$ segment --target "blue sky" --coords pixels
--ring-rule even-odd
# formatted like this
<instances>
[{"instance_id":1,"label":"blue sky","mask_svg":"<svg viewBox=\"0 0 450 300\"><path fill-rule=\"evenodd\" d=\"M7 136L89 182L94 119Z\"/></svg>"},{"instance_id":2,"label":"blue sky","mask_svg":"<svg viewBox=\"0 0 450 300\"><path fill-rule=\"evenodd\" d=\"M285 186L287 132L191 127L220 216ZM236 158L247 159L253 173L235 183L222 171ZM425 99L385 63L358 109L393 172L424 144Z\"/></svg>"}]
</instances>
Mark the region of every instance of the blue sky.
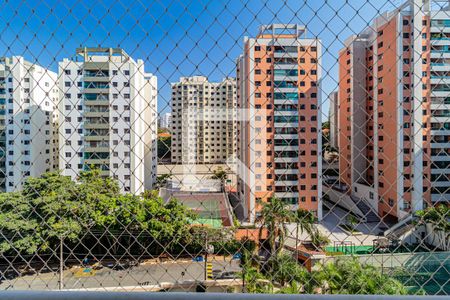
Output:
<instances>
[{"instance_id":1,"label":"blue sky","mask_svg":"<svg viewBox=\"0 0 450 300\"><path fill-rule=\"evenodd\" d=\"M77 0L47 0L37 1L11 0L0 3L0 56L21 55L57 72L57 62L66 57L74 57L75 48L86 46L121 47L135 59L143 59L146 64L146 71L158 75L159 94L158 111L163 112L169 111L170 97L170 83L178 80L180 76L205 75L213 82L227 76L235 77L235 59L241 53L243 36L256 36L260 24L281 23L295 23L307 25L309 38L320 37L324 46L322 56L323 86L324 115L328 114L328 104L325 100L328 94L337 88L337 53L342 48L344 40L353 33L358 33L380 13L399 5L403 1L397 0L310 0L306 1L294 0L279 1L239 0L206 1L176 0L147 1L143 0Z\"/></svg>"}]
</instances>

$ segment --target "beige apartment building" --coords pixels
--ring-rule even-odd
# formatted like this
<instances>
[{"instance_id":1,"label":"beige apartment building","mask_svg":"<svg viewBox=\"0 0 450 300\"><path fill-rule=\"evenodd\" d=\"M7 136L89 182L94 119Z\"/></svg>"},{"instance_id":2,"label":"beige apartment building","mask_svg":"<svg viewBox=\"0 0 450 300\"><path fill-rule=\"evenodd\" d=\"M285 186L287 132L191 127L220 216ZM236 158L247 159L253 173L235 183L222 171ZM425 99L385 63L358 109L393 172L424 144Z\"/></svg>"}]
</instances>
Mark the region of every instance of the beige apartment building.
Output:
<instances>
[{"instance_id":1,"label":"beige apartment building","mask_svg":"<svg viewBox=\"0 0 450 300\"><path fill-rule=\"evenodd\" d=\"M209 82L206 76L194 76L192 77L181 77L179 82L172 84L172 98L171 102L172 108L171 131L172 136L171 149L171 155L172 163L181 164L200 164L233 163L235 159L236 139L236 80L232 78L226 78L220 82Z\"/></svg>"}]
</instances>

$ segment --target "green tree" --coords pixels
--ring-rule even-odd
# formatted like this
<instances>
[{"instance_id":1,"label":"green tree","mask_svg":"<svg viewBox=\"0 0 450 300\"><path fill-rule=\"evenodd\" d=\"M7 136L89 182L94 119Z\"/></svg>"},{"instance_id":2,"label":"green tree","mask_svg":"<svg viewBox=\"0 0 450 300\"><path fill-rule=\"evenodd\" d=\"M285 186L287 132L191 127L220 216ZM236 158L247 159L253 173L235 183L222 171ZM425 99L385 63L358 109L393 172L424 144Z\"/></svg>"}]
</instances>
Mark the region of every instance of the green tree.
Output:
<instances>
[{"instance_id":1,"label":"green tree","mask_svg":"<svg viewBox=\"0 0 450 300\"><path fill-rule=\"evenodd\" d=\"M437 228L435 229L441 230L445 232L450 233L450 207L444 204L433 206L416 212L416 216L418 219L418 223L422 224L429 223L433 224Z\"/></svg>"},{"instance_id":2,"label":"green tree","mask_svg":"<svg viewBox=\"0 0 450 300\"><path fill-rule=\"evenodd\" d=\"M19 192L14 192L10 193L0 193L0 230L2 233L2 238L0 244L0 253L4 253L14 248L23 253L33 253L37 251L42 242L36 232L39 223L37 219L28 217L32 214L32 209L28 200Z\"/></svg>"},{"instance_id":3,"label":"green tree","mask_svg":"<svg viewBox=\"0 0 450 300\"><path fill-rule=\"evenodd\" d=\"M147 191L143 195L121 194L117 180L102 176L99 170L81 171L77 182L56 172L46 173L39 178L28 178L25 183L21 192L7 193L0 194L0 229L4 238L0 240L0 253L11 252L13 248L20 253L46 252L57 247L61 238L70 245L96 245L96 251L108 251L113 254L120 250L124 253L133 250L142 252L142 248L152 244L159 245L159 250L168 249L188 236L192 221L197 217L191 210L174 200L165 203L158 195L156 191Z\"/></svg>"},{"instance_id":4,"label":"green tree","mask_svg":"<svg viewBox=\"0 0 450 300\"><path fill-rule=\"evenodd\" d=\"M274 256L269 259L268 263L271 267L271 271L265 276L276 282L283 287L286 287L289 283L294 282L305 284L309 281L309 272L294 259L291 254L281 252L275 256Z\"/></svg>"},{"instance_id":5,"label":"green tree","mask_svg":"<svg viewBox=\"0 0 450 300\"><path fill-rule=\"evenodd\" d=\"M154 189L159 189L166 186L168 182L172 177L172 174L162 174L157 176Z\"/></svg>"},{"instance_id":6,"label":"green tree","mask_svg":"<svg viewBox=\"0 0 450 300\"><path fill-rule=\"evenodd\" d=\"M450 207L444 204L426 208L425 210L417 211L415 217L417 218L413 221L418 224L422 225L431 224L432 229L435 234L433 238L437 238L439 244L443 246L444 249L450 247Z\"/></svg>"},{"instance_id":7,"label":"green tree","mask_svg":"<svg viewBox=\"0 0 450 300\"><path fill-rule=\"evenodd\" d=\"M227 171L223 170L223 168L222 167L218 167L217 169L213 171L213 176L212 174L211 179L215 179L220 181L222 193L223 192L225 191L225 185L228 178L228 174Z\"/></svg>"},{"instance_id":8,"label":"green tree","mask_svg":"<svg viewBox=\"0 0 450 300\"><path fill-rule=\"evenodd\" d=\"M285 238L287 234L287 229L286 224L293 220L293 215L284 203L280 199L273 197L266 203L261 201L257 202L262 206L261 215L257 221L261 224L259 231L259 239L261 241L264 230L268 231L267 232L267 241L269 245L269 252L270 256L276 255L280 252L284 245Z\"/></svg>"},{"instance_id":9,"label":"green tree","mask_svg":"<svg viewBox=\"0 0 450 300\"><path fill-rule=\"evenodd\" d=\"M361 264L356 258L350 259L344 259L319 265L310 273L303 267L298 264L292 256L286 253L282 253L272 258L272 267L265 272L266 268L247 263L243 265L242 272L246 287L248 292L258 293L259 292L271 293L296 294L300 293L339 294L380 295L407 295L407 288L397 280L390 276L382 273L380 269L370 265Z\"/></svg>"},{"instance_id":10,"label":"green tree","mask_svg":"<svg viewBox=\"0 0 450 300\"><path fill-rule=\"evenodd\" d=\"M273 286L271 282L266 278L264 276L258 269L258 268L250 266L251 267L244 267L241 275L243 279L244 283L244 292L249 293L273 293Z\"/></svg>"},{"instance_id":11,"label":"green tree","mask_svg":"<svg viewBox=\"0 0 450 300\"><path fill-rule=\"evenodd\" d=\"M373 295L406 295L408 290L397 280L387 275L385 275L376 267L369 265L362 264L355 258L353 259L346 259L338 260L334 263L330 263L320 266L318 271L313 271L312 276L314 283L323 293L338 294L350 294Z\"/></svg>"},{"instance_id":12,"label":"green tree","mask_svg":"<svg viewBox=\"0 0 450 300\"><path fill-rule=\"evenodd\" d=\"M351 228L352 233L355 232L356 228L356 227L359 223L359 220L354 216L355 215L349 214L346 219L347 219L347 223Z\"/></svg>"}]
</instances>

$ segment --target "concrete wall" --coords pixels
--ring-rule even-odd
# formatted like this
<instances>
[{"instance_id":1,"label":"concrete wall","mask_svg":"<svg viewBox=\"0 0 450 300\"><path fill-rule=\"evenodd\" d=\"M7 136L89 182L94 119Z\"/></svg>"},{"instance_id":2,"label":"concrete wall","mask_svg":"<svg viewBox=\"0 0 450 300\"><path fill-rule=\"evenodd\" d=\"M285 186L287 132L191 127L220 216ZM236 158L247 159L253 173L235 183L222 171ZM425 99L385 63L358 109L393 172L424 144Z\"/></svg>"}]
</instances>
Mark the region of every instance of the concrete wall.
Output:
<instances>
[{"instance_id":1,"label":"concrete wall","mask_svg":"<svg viewBox=\"0 0 450 300\"><path fill-rule=\"evenodd\" d=\"M435 246L442 250L446 251L450 251L450 235L447 233L443 231L435 230L434 225L432 224L426 224L426 239L425 239L428 244Z\"/></svg>"},{"instance_id":2,"label":"concrete wall","mask_svg":"<svg viewBox=\"0 0 450 300\"><path fill-rule=\"evenodd\" d=\"M378 212L378 195L377 191L373 188L363 184L358 183L354 183L352 187L352 194L357 197L366 200L366 204L367 202L375 212Z\"/></svg>"},{"instance_id":3,"label":"concrete wall","mask_svg":"<svg viewBox=\"0 0 450 300\"><path fill-rule=\"evenodd\" d=\"M323 193L329 196L330 201L342 207L347 210L348 210L361 217L361 218L365 218L363 213L361 211L351 199L349 195L342 193L332 189L325 185L323 185Z\"/></svg>"}]
</instances>

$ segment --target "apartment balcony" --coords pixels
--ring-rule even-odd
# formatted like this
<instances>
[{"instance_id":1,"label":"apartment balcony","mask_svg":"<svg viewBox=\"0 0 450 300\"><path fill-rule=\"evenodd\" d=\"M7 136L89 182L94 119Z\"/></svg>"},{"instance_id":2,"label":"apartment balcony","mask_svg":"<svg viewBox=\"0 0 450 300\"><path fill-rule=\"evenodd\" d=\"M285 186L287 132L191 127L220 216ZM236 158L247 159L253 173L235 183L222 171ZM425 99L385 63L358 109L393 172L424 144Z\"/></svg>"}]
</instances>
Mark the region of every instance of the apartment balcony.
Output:
<instances>
[{"instance_id":1,"label":"apartment balcony","mask_svg":"<svg viewBox=\"0 0 450 300\"><path fill-rule=\"evenodd\" d=\"M284 69L297 70L299 67L298 63L287 63L275 62L274 65L273 64L275 70L280 69Z\"/></svg>"},{"instance_id":2,"label":"apartment balcony","mask_svg":"<svg viewBox=\"0 0 450 300\"><path fill-rule=\"evenodd\" d=\"M450 51L438 51L432 50L430 56L432 58L450 58Z\"/></svg>"},{"instance_id":3,"label":"apartment balcony","mask_svg":"<svg viewBox=\"0 0 450 300\"><path fill-rule=\"evenodd\" d=\"M299 197L299 193L297 192L275 192L274 195L275 197L280 198L297 198Z\"/></svg>"},{"instance_id":4,"label":"apartment balcony","mask_svg":"<svg viewBox=\"0 0 450 300\"><path fill-rule=\"evenodd\" d=\"M298 134L281 134L275 133L274 138L275 139L283 139L287 140L298 139Z\"/></svg>"},{"instance_id":5,"label":"apartment balcony","mask_svg":"<svg viewBox=\"0 0 450 300\"><path fill-rule=\"evenodd\" d=\"M83 137L85 141L109 141L110 137L109 134L104 134L106 135L92 135L86 136L86 135Z\"/></svg>"},{"instance_id":6,"label":"apartment balcony","mask_svg":"<svg viewBox=\"0 0 450 300\"><path fill-rule=\"evenodd\" d=\"M445 109L450 108L450 101L449 101L444 98L432 98L431 101L430 108L433 109Z\"/></svg>"},{"instance_id":7,"label":"apartment balcony","mask_svg":"<svg viewBox=\"0 0 450 300\"><path fill-rule=\"evenodd\" d=\"M86 82L109 82L110 80L109 76L104 77L88 76L83 76L83 81Z\"/></svg>"},{"instance_id":8,"label":"apartment balcony","mask_svg":"<svg viewBox=\"0 0 450 300\"><path fill-rule=\"evenodd\" d=\"M297 169L276 169L274 170L275 174L279 175L288 174L298 174L299 172L299 170Z\"/></svg>"},{"instance_id":9,"label":"apartment balcony","mask_svg":"<svg viewBox=\"0 0 450 300\"><path fill-rule=\"evenodd\" d=\"M450 68L450 64L442 63L431 63L430 65L430 69L433 73L434 71L438 72L448 72Z\"/></svg>"},{"instance_id":10,"label":"apartment balcony","mask_svg":"<svg viewBox=\"0 0 450 300\"><path fill-rule=\"evenodd\" d=\"M450 91L440 91L432 90L431 93L431 97L446 97L450 96ZM450 65L446 67L446 68L450 68Z\"/></svg>"},{"instance_id":11,"label":"apartment balcony","mask_svg":"<svg viewBox=\"0 0 450 300\"><path fill-rule=\"evenodd\" d=\"M430 29L430 33L440 33L438 34L443 33L450 33L450 27L442 26L431 26Z\"/></svg>"},{"instance_id":12,"label":"apartment balcony","mask_svg":"<svg viewBox=\"0 0 450 300\"><path fill-rule=\"evenodd\" d=\"M298 185L298 180L286 180L282 181L275 181L275 186L294 186Z\"/></svg>"},{"instance_id":13,"label":"apartment balcony","mask_svg":"<svg viewBox=\"0 0 450 300\"><path fill-rule=\"evenodd\" d=\"M450 142L446 142L448 143L430 143L430 147L433 148L449 148L450 146Z\"/></svg>"},{"instance_id":14,"label":"apartment balcony","mask_svg":"<svg viewBox=\"0 0 450 300\"><path fill-rule=\"evenodd\" d=\"M274 80L279 81L298 81L298 76L281 75L274 75Z\"/></svg>"},{"instance_id":15,"label":"apartment balcony","mask_svg":"<svg viewBox=\"0 0 450 300\"><path fill-rule=\"evenodd\" d=\"M431 174L450 174L450 169L444 168L431 168L431 171L430 169Z\"/></svg>"},{"instance_id":16,"label":"apartment balcony","mask_svg":"<svg viewBox=\"0 0 450 300\"><path fill-rule=\"evenodd\" d=\"M274 92L289 93L297 93L299 92L299 88L295 86L293 87L274 87Z\"/></svg>"},{"instance_id":17,"label":"apartment balcony","mask_svg":"<svg viewBox=\"0 0 450 300\"><path fill-rule=\"evenodd\" d=\"M84 105L87 107L88 106L108 106L109 108L110 102L107 100L90 100L88 101L84 101Z\"/></svg>"},{"instance_id":18,"label":"apartment balcony","mask_svg":"<svg viewBox=\"0 0 450 300\"><path fill-rule=\"evenodd\" d=\"M444 116L431 116L430 121L430 122L435 123L435 122L439 123L443 123L450 122L450 117Z\"/></svg>"},{"instance_id":19,"label":"apartment balcony","mask_svg":"<svg viewBox=\"0 0 450 300\"><path fill-rule=\"evenodd\" d=\"M83 162L88 165L107 164L109 164L109 158L105 158L103 159L97 158L99 159L84 159Z\"/></svg>"},{"instance_id":20,"label":"apartment balcony","mask_svg":"<svg viewBox=\"0 0 450 300\"><path fill-rule=\"evenodd\" d=\"M274 160L275 163L292 163L300 161L298 157L275 157Z\"/></svg>"},{"instance_id":21,"label":"apartment balcony","mask_svg":"<svg viewBox=\"0 0 450 300\"><path fill-rule=\"evenodd\" d=\"M109 111L100 112L96 111L86 111L82 114L86 117L102 117L104 118L109 117Z\"/></svg>"},{"instance_id":22,"label":"apartment balcony","mask_svg":"<svg viewBox=\"0 0 450 300\"><path fill-rule=\"evenodd\" d=\"M91 146L86 146L85 148L84 146L84 151L87 152L108 152L110 151L110 147L108 146L95 146L97 147Z\"/></svg>"},{"instance_id":23,"label":"apartment balcony","mask_svg":"<svg viewBox=\"0 0 450 300\"><path fill-rule=\"evenodd\" d=\"M87 129L108 129L110 128L110 124L108 123L90 123L84 122L84 128Z\"/></svg>"},{"instance_id":24,"label":"apartment balcony","mask_svg":"<svg viewBox=\"0 0 450 300\"><path fill-rule=\"evenodd\" d=\"M295 151L299 149L299 146L297 145L293 146L295 145L287 145L285 146L274 146L274 150L278 152L279 151Z\"/></svg>"},{"instance_id":25,"label":"apartment balcony","mask_svg":"<svg viewBox=\"0 0 450 300\"><path fill-rule=\"evenodd\" d=\"M284 122L279 122L281 123L275 122L274 125L274 127L279 128L283 128L292 127L297 128L298 126L298 122L291 122L293 123L289 122L290 123Z\"/></svg>"},{"instance_id":26,"label":"apartment balcony","mask_svg":"<svg viewBox=\"0 0 450 300\"><path fill-rule=\"evenodd\" d=\"M274 114L277 116L296 116L298 115L298 111L296 110L275 110Z\"/></svg>"},{"instance_id":27,"label":"apartment balcony","mask_svg":"<svg viewBox=\"0 0 450 300\"><path fill-rule=\"evenodd\" d=\"M450 38L433 38L430 41L432 46L433 45L442 46L449 45L450 43Z\"/></svg>"},{"instance_id":28,"label":"apartment balcony","mask_svg":"<svg viewBox=\"0 0 450 300\"><path fill-rule=\"evenodd\" d=\"M433 187L449 187L449 194L450 192L450 181L433 181L432 184Z\"/></svg>"},{"instance_id":29,"label":"apartment balcony","mask_svg":"<svg viewBox=\"0 0 450 300\"><path fill-rule=\"evenodd\" d=\"M298 52L289 52L281 51L279 52L274 52L274 58L297 58L298 56Z\"/></svg>"},{"instance_id":30,"label":"apartment balcony","mask_svg":"<svg viewBox=\"0 0 450 300\"><path fill-rule=\"evenodd\" d=\"M450 76L431 76L430 82L432 83L430 84L450 84ZM449 56L450 58L450 54L449 52ZM450 65L449 68L450 70Z\"/></svg>"},{"instance_id":31,"label":"apartment balcony","mask_svg":"<svg viewBox=\"0 0 450 300\"><path fill-rule=\"evenodd\" d=\"M107 87L87 87L82 90L83 93L88 94L109 94L109 88Z\"/></svg>"},{"instance_id":32,"label":"apartment balcony","mask_svg":"<svg viewBox=\"0 0 450 300\"><path fill-rule=\"evenodd\" d=\"M431 194L431 201L434 202L444 202L442 201L449 202L450 200L450 194Z\"/></svg>"},{"instance_id":33,"label":"apartment balcony","mask_svg":"<svg viewBox=\"0 0 450 300\"><path fill-rule=\"evenodd\" d=\"M294 105L298 104L298 100L284 99L274 99L274 104L277 105L277 104L281 105L285 104L283 105L287 105L291 104ZM297 90L294 92L298 92Z\"/></svg>"},{"instance_id":34,"label":"apartment balcony","mask_svg":"<svg viewBox=\"0 0 450 300\"><path fill-rule=\"evenodd\" d=\"M437 136L450 135L450 129L443 129L439 130L430 130L431 136Z\"/></svg>"}]
</instances>

